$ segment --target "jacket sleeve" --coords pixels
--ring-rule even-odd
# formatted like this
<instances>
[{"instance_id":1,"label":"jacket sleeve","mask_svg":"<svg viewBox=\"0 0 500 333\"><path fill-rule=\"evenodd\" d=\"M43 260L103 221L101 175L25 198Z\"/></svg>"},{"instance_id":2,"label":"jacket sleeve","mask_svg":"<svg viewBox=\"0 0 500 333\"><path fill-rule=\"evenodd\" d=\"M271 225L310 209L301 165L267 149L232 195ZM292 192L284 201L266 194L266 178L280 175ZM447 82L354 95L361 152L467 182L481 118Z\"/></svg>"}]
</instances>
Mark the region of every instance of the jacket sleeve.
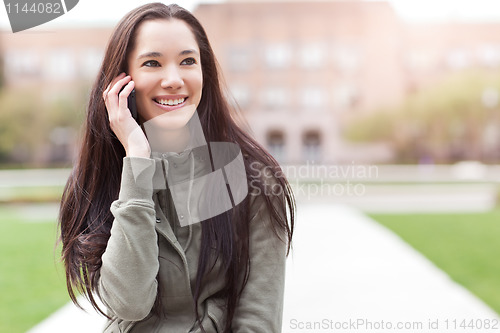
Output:
<instances>
[{"instance_id":1,"label":"jacket sleeve","mask_svg":"<svg viewBox=\"0 0 500 333\"><path fill-rule=\"evenodd\" d=\"M157 282L156 277L159 269L157 237L155 229L155 221L156 215L152 196L153 192L152 181L155 169L154 160L145 158L124 157L119 199L112 203L111 212L115 218L111 230L111 234L105 251L102 257L102 264L98 281L98 290L100 298L114 316L129 321L137 321L143 319L150 313L157 295Z\"/></svg>"},{"instance_id":2,"label":"jacket sleeve","mask_svg":"<svg viewBox=\"0 0 500 333\"><path fill-rule=\"evenodd\" d=\"M262 196L258 195L253 201L250 211L258 212L250 219L250 236L249 243L250 268L248 281L243 291L233 318L232 327L234 333L259 333L263 332L276 333L281 332L282 328L283 301L284 295L285 270L287 243L276 235L273 229L270 214L267 210Z\"/></svg>"}]
</instances>

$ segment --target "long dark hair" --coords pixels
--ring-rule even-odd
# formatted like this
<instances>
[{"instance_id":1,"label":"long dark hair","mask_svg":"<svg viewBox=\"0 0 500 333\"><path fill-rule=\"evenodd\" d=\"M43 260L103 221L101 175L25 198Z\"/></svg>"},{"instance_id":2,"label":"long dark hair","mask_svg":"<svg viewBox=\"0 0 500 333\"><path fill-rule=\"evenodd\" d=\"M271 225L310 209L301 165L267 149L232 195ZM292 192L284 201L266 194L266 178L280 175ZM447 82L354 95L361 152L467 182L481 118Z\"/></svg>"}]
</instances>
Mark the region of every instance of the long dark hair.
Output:
<instances>
[{"instance_id":1,"label":"long dark hair","mask_svg":"<svg viewBox=\"0 0 500 333\"><path fill-rule=\"evenodd\" d=\"M199 46L203 76L202 97L197 110L207 142L224 141L237 143L243 152L248 183L262 195L266 207L272 218L274 231L287 245L287 254L290 249L294 223L295 203L291 189L278 164L270 154L237 125L221 88L218 66L204 29L196 18L188 11L176 5L166 5L159 3L152 3L140 7L127 14L116 27L109 41L99 73L91 91L87 114L86 126L79 154L64 190L59 217L62 246L62 256L65 266L68 292L73 302L78 305L75 292L83 293L98 311L105 314L98 306L92 294L97 291L98 272L102 264L101 257L106 248L113 220L110 210L111 203L118 198L125 150L110 128L102 93L114 77L127 69L127 56L134 46L135 31L141 22L153 19L179 19L187 23L191 29ZM194 296L196 305L204 282L203 277L213 268L214 260L221 260L226 283L220 295L226 300L227 311L225 332L229 332L238 300L247 280L250 269L249 246L249 196L231 211L202 222L202 238ZM281 190L279 195L267 195L269 180L263 181L263 169L274 171L269 173L273 187L272 193L276 193L276 185ZM216 248L217 258L212 258L210 248ZM154 308L161 306L158 296Z\"/></svg>"}]
</instances>

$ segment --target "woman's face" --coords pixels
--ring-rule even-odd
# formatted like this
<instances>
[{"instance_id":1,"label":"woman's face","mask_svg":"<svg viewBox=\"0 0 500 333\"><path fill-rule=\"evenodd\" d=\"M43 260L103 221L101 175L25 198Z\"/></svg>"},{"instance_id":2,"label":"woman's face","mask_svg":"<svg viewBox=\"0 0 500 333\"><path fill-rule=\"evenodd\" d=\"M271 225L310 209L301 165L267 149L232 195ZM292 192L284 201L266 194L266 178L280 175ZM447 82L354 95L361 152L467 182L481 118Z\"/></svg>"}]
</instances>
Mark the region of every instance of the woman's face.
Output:
<instances>
[{"instance_id":1,"label":"woman's face","mask_svg":"<svg viewBox=\"0 0 500 333\"><path fill-rule=\"evenodd\" d=\"M155 118L165 130L175 130L184 127L193 115L200 101L202 93L203 80L199 47L189 27L184 21L176 19L156 19L146 21L140 24L136 32L135 47L127 57L128 67L128 72L135 84L137 108L139 115L145 121Z\"/></svg>"}]
</instances>

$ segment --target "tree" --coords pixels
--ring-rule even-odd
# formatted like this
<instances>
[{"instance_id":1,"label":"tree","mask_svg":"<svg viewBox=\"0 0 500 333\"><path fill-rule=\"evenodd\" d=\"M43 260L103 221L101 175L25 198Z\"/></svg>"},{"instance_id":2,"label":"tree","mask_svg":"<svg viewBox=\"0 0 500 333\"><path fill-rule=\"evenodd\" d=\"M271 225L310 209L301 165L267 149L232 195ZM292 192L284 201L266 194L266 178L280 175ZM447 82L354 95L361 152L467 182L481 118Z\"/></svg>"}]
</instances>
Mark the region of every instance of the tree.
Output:
<instances>
[{"instance_id":1,"label":"tree","mask_svg":"<svg viewBox=\"0 0 500 333\"><path fill-rule=\"evenodd\" d=\"M402 104L392 108L379 109L367 116L355 120L349 125L345 134L348 139L355 141L379 141L390 142L395 149L399 162L417 163L425 160L440 163L448 163L465 159L481 160L487 162L498 161L500 148L500 117L496 105L484 102L483 97L486 91L493 95L500 92L500 77L497 73L471 72L458 73L448 77L439 83L424 89L408 97Z\"/></svg>"},{"instance_id":2,"label":"tree","mask_svg":"<svg viewBox=\"0 0 500 333\"><path fill-rule=\"evenodd\" d=\"M63 133L69 134L66 149L71 149L68 145L74 144L71 137L72 133L77 133L83 122L85 100L86 94L82 93L78 94L76 98L60 98L45 102L38 93L30 89L16 90L4 89L0 91L0 104L2 109L0 113L0 163L19 163L30 166L44 166L51 161L51 154L60 147L54 147L62 143L56 138L54 134ZM66 160L71 160L71 156L66 156ZM58 156L61 161L60 151Z\"/></svg>"},{"instance_id":3,"label":"tree","mask_svg":"<svg viewBox=\"0 0 500 333\"><path fill-rule=\"evenodd\" d=\"M4 63L4 53L1 44L0 45L0 91L3 87L5 82L5 77L4 70L5 72Z\"/></svg>"}]
</instances>

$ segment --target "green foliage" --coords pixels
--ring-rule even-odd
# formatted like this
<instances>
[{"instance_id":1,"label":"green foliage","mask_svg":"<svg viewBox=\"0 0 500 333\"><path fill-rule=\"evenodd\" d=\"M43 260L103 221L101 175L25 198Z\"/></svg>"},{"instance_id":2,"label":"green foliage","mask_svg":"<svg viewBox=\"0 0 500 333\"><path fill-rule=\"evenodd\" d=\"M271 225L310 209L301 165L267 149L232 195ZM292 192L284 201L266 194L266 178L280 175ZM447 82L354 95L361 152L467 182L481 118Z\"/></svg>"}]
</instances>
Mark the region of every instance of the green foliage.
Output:
<instances>
[{"instance_id":1,"label":"green foliage","mask_svg":"<svg viewBox=\"0 0 500 333\"><path fill-rule=\"evenodd\" d=\"M454 280L468 289L484 301L498 313L500 313L500 266L500 262L492 259L500 250L500 243L497 238L500 233L500 209L486 213L460 214L375 214L370 216L390 229L433 262Z\"/></svg>"},{"instance_id":2,"label":"green foliage","mask_svg":"<svg viewBox=\"0 0 500 333\"><path fill-rule=\"evenodd\" d=\"M483 105L482 98L485 89L493 89L500 93L500 73L470 72L458 73L448 77L437 84L417 92L407 97L403 103L394 107L375 110L368 115L354 120L348 127L345 133L346 138L353 141L379 141L390 142L398 154L400 162L417 162L421 158L426 156L437 162L451 162L463 159L477 159L488 160L488 156L498 160L498 156L489 156L484 153L484 134L487 126L494 126L496 130L500 132L500 111L496 109L491 109Z\"/></svg>"},{"instance_id":3,"label":"green foliage","mask_svg":"<svg viewBox=\"0 0 500 333\"><path fill-rule=\"evenodd\" d=\"M71 128L75 134L81 126L84 114L83 101L74 98L60 97L49 99L34 90L4 90L0 90L0 104L2 109L0 113L0 163L12 162L32 164L40 154L47 154L47 148L52 144L50 136L53 130L60 127Z\"/></svg>"}]
</instances>

